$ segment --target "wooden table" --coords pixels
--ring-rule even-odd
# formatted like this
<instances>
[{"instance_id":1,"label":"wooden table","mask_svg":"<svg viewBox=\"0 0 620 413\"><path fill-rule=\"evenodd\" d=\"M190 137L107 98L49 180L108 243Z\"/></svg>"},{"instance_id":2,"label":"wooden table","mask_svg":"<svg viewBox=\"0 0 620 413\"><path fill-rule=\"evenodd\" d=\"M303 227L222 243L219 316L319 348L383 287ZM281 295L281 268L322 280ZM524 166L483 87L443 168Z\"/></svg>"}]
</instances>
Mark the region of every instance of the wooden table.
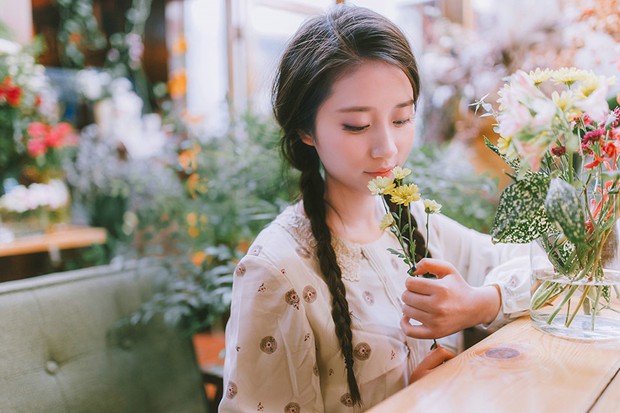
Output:
<instances>
[{"instance_id":1,"label":"wooden table","mask_svg":"<svg viewBox=\"0 0 620 413\"><path fill-rule=\"evenodd\" d=\"M502 413L557 412L567 413L602 412L620 412L620 341L594 342L572 341L559 338L540 332L531 326L529 318L525 317L511 323L419 380L368 411L373 413L384 412L422 412L426 413L441 412L498 412Z\"/></svg>"},{"instance_id":2,"label":"wooden table","mask_svg":"<svg viewBox=\"0 0 620 413\"><path fill-rule=\"evenodd\" d=\"M104 228L73 226L69 226L44 234L21 237L7 243L0 243L0 281L6 281L24 278L30 276L50 272L50 263L60 260L60 252L64 250L75 250L97 244L102 244L106 242L107 233Z\"/></svg>"}]
</instances>

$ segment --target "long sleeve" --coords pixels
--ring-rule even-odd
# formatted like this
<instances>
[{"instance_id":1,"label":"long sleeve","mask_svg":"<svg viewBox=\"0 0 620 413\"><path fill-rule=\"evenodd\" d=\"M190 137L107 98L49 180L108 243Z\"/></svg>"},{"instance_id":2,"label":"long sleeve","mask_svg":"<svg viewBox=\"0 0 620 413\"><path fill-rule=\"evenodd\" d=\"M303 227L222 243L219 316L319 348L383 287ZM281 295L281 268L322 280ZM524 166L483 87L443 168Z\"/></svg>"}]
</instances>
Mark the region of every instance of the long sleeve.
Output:
<instances>
[{"instance_id":1,"label":"long sleeve","mask_svg":"<svg viewBox=\"0 0 620 413\"><path fill-rule=\"evenodd\" d=\"M286 272L252 251L241 260L235 271L233 286L233 297L230 318L226 328L226 355L224 377L225 393L219 408L221 412L273 411L296 412L302 411L323 412L323 404L318 373L314 336L308 333L311 329L303 306L300 302L301 292L296 291L286 276Z\"/></svg>"}]
</instances>

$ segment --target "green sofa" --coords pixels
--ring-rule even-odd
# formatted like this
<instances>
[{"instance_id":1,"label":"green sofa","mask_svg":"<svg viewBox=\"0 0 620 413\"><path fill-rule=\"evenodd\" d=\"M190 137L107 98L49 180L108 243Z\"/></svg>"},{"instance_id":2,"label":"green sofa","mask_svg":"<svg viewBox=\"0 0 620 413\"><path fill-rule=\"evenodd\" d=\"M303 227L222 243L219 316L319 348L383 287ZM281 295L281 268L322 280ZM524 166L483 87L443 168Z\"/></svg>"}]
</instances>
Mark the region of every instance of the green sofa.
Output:
<instances>
[{"instance_id":1,"label":"green sofa","mask_svg":"<svg viewBox=\"0 0 620 413\"><path fill-rule=\"evenodd\" d=\"M41 276L23 280L0 283L0 413L164 413L203 413L207 410L205 392L195 359L190 336L166 326L159 320L154 320L147 326L132 326L118 322L138 308L143 301L151 295L159 269L155 264L135 263L123 268L107 266Z\"/></svg>"}]
</instances>

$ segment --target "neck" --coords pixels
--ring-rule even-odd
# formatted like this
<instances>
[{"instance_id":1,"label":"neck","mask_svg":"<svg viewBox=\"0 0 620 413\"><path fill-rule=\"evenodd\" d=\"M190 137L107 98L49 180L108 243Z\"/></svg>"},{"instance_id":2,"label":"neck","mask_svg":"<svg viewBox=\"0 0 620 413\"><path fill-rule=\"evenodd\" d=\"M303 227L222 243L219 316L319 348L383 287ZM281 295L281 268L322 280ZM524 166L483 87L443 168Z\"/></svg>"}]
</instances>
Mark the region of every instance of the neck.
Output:
<instances>
[{"instance_id":1,"label":"neck","mask_svg":"<svg viewBox=\"0 0 620 413\"><path fill-rule=\"evenodd\" d=\"M380 203L376 196L369 194L356 193L354 192L344 193L340 187L337 194L333 193L327 184L326 189L327 223L331 230L337 237L351 242L360 243L369 243L379 238L383 234L378 225L384 212Z\"/></svg>"}]
</instances>

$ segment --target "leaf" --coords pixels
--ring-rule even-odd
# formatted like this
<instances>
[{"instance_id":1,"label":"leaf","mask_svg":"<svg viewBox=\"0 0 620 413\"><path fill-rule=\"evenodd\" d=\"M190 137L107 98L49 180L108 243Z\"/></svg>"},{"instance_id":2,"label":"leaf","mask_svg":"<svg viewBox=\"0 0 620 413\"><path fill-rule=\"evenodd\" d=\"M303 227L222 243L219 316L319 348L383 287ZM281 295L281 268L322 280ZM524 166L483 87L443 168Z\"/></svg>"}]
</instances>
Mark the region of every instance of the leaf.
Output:
<instances>
[{"instance_id":1,"label":"leaf","mask_svg":"<svg viewBox=\"0 0 620 413\"><path fill-rule=\"evenodd\" d=\"M546 214L544 205L550 178L540 174L533 174L527 176L523 179L512 184L505 188L500 197L491 235L494 243L527 243L553 230L553 226L549 222Z\"/></svg>"},{"instance_id":2,"label":"leaf","mask_svg":"<svg viewBox=\"0 0 620 413\"><path fill-rule=\"evenodd\" d=\"M392 248L388 248L387 250L391 253L398 256L399 257L403 259L407 258L405 256L405 255L401 252Z\"/></svg>"},{"instance_id":3,"label":"leaf","mask_svg":"<svg viewBox=\"0 0 620 413\"><path fill-rule=\"evenodd\" d=\"M490 149L497 155L501 157L514 171L517 171L521 169L521 165L519 159L517 158L509 158L504 155L500 152L499 148L490 141L488 139L485 135L484 137L484 141L486 146Z\"/></svg>"},{"instance_id":4,"label":"leaf","mask_svg":"<svg viewBox=\"0 0 620 413\"><path fill-rule=\"evenodd\" d=\"M553 178L550 183L548 192L545 201L545 210L549 221L554 223L560 227L567 239L577 246L585 241L585 216L583 207L578 190L567 182L559 178Z\"/></svg>"}]
</instances>

